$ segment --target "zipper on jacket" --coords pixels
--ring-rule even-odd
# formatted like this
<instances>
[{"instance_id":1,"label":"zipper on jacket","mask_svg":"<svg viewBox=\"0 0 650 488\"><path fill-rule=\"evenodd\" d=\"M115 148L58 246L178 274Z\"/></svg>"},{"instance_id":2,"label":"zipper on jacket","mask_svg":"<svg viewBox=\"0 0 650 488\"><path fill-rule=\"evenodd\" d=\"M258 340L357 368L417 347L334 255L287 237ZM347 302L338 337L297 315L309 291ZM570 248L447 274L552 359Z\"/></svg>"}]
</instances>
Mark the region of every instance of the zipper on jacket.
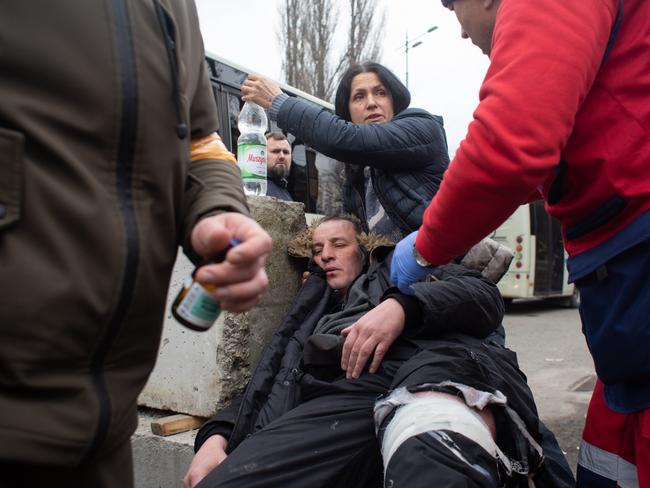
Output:
<instances>
[{"instance_id":1,"label":"zipper on jacket","mask_svg":"<svg viewBox=\"0 0 650 488\"><path fill-rule=\"evenodd\" d=\"M158 0L153 0L154 5L159 24L161 29L168 60L172 85L172 95L174 102L177 122L176 131L179 139L185 139L188 133L188 125L183 121L181 97L178 80L179 74L177 60L176 39L174 26L169 16L163 9Z\"/></svg>"},{"instance_id":2,"label":"zipper on jacket","mask_svg":"<svg viewBox=\"0 0 650 488\"><path fill-rule=\"evenodd\" d=\"M111 403L103 371L106 357L120 329L124 318L131 303L139 257L139 243L133 205L132 182L132 175L138 115L137 106L137 84L134 53L127 7L124 0L111 0L117 46L122 98L120 128L116 165L116 187L119 207L125 232L127 250L121 289L117 304L108 327L92 356L90 366L90 374L99 404L99 419L94 438L83 457L83 461L92 458L107 436L111 418Z\"/></svg>"}]
</instances>

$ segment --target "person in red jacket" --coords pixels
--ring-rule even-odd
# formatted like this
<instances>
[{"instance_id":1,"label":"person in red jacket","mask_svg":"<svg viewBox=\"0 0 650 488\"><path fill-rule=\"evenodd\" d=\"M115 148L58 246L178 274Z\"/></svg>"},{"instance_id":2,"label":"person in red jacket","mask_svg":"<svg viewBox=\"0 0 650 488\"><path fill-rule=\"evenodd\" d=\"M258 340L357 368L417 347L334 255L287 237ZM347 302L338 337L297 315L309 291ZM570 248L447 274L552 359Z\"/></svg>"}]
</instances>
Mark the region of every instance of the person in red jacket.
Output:
<instances>
[{"instance_id":1,"label":"person in red jacket","mask_svg":"<svg viewBox=\"0 0 650 488\"><path fill-rule=\"evenodd\" d=\"M650 3L643 0L535 0L443 0L443 5L454 11L462 27L462 37L469 38L492 60L479 93L480 101L466 137L458 149L439 190L426 211L421 228L400 242L394 255L392 280L405 292L410 291L410 284L435 266L449 262L494 229L520 205L540 197L545 199L549 213L562 222L570 279L580 288L583 327L599 379L588 413L578 469L579 486L636 486L625 481L636 480L640 486L650 486L650 290L650 105Z\"/></svg>"}]
</instances>

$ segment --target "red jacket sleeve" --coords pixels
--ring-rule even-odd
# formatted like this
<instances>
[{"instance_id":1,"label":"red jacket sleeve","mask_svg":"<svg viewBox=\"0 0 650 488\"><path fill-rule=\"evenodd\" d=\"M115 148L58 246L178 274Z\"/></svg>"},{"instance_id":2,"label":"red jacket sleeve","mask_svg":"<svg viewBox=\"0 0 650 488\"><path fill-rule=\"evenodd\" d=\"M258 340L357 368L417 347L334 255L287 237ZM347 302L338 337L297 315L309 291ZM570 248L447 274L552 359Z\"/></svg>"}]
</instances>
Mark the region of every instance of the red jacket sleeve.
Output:
<instances>
[{"instance_id":1,"label":"red jacket sleeve","mask_svg":"<svg viewBox=\"0 0 650 488\"><path fill-rule=\"evenodd\" d=\"M480 101L466 135L446 173L439 191L424 214L423 223L416 241L417 250L431 263L442 264L463 253L497 227L521 204L530 200L532 194L548 180L572 132L575 117L591 87L600 66L616 14L616 0L584 0L578 1L552 0L502 0L498 10L492 42L491 63L479 94Z\"/></svg>"}]
</instances>

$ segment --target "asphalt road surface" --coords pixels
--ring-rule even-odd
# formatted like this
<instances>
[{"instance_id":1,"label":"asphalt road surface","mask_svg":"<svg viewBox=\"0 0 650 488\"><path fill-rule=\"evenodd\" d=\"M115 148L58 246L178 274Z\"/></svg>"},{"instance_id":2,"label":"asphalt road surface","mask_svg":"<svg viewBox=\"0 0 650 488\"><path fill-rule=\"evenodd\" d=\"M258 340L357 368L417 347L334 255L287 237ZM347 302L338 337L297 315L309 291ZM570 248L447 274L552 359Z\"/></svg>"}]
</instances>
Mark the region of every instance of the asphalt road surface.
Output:
<instances>
[{"instance_id":1,"label":"asphalt road surface","mask_svg":"<svg viewBox=\"0 0 650 488\"><path fill-rule=\"evenodd\" d=\"M566 454L571 467L575 472L579 446L586 410L595 380L594 368L581 329L578 310L565 308L551 301L516 301L508 306L504 322L507 346L517 353L520 366L527 376L529 384L535 396L540 417L555 434L563 450Z\"/></svg>"}]
</instances>

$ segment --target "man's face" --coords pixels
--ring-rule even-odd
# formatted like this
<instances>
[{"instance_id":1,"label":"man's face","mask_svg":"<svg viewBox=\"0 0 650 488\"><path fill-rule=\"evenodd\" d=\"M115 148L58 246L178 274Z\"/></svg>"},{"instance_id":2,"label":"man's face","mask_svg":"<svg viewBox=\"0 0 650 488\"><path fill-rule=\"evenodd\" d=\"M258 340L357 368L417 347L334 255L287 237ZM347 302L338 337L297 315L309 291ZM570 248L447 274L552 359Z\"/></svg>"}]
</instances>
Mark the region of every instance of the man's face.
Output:
<instances>
[{"instance_id":1,"label":"man's face","mask_svg":"<svg viewBox=\"0 0 650 488\"><path fill-rule=\"evenodd\" d=\"M461 37L471 39L472 43L481 49L483 53L489 56L491 49L492 36L496 19L496 13L499 2L498 0L453 0L448 7L450 10L454 11L461 26Z\"/></svg>"},{"instance_id":2,"label":"man's face","mask_svg":"<svg viewBox=\"0 0 650 488\"><path fill-rule=\"evenodd\" d=\"M291 163L291 146L287 140L276 140L270 137L267 142L267 166L269 177L276 180L282 179L286 179L289 175Z\"/></svg>"},{"instance_id":3,"label":"man's face","mask_svg":"<svg viewBox=\"0 0 650 488\"><path fill-rule=\"evenodd\" d=\"M365 72L357 75L351 80L350 92L349 109L351 121L356 124L380 123L389 121L393 118L394 114L392 95L374 72Z\"/></svg>"},{"instance_id":4,"label":"man's face","mask_svg":"<svg viewBox=\"0 0 650 488\"><path fill-rule=\"evenodd\" d=\"M362 271L362 255L359 249L355 230L353 224L344 220L331 220L321 224L314 230L312 238L312 251L316 264L325 271L327 283L330 288L337 290L344 296L347 292L350 286Z\"/></svg>"}]
</instances>

